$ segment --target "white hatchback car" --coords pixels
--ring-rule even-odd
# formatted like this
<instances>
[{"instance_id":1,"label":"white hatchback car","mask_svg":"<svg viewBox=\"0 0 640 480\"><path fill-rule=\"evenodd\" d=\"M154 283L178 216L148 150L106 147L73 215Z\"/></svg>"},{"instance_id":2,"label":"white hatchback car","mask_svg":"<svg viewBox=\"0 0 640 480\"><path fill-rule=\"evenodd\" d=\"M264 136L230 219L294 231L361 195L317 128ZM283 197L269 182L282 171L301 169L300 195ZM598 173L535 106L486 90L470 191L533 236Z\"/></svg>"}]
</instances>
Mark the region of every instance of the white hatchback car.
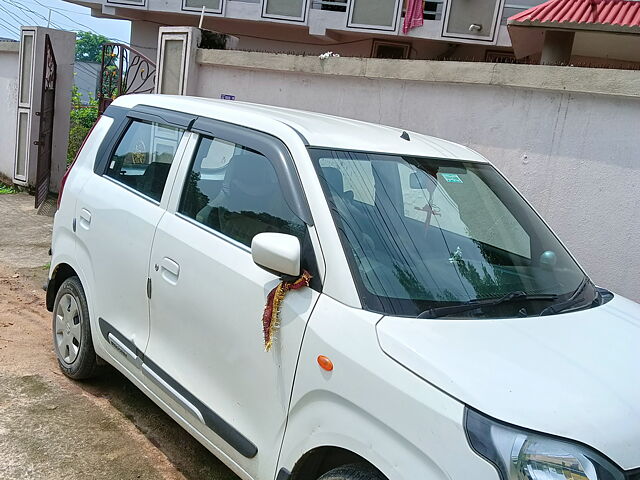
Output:
<instances>
[{"instance_id":1,"label":"white hatchback car","mask_svg":"<svg viewBox=\"0 0 640 480\"><path fill-rule=\"evenodd\" d=\"M46 307L53 312L53 343L62 371L73 379L89 378L102 360L114 366L243 479L346 480L640 480L640 306L594 285L535 211L488 161L468 148L412 132L324 115L249 104L180 97L144 95L117 98L98 122L64 181L54 229Z\"/></svg>"}]
</instances>

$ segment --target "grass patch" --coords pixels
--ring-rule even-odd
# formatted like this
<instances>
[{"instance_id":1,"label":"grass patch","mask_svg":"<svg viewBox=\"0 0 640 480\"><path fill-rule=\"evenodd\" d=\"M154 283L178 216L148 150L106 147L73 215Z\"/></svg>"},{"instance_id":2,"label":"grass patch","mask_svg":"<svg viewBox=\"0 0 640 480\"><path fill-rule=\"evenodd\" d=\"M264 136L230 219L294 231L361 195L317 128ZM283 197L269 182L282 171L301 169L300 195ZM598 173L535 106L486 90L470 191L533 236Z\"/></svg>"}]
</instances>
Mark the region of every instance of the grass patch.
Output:
<instances>
[{"instance_id":1,"label":"grass patch","mask_svg":"<svg viewBox=\"0 0 640 480\"><path fill-rule=\"evenodd\" d=\"M11 186L5 185L6 184L0 182L0 195L5 194L13 194L18 192L19 191L15 188Z\"/></svg>"}]
</instances>

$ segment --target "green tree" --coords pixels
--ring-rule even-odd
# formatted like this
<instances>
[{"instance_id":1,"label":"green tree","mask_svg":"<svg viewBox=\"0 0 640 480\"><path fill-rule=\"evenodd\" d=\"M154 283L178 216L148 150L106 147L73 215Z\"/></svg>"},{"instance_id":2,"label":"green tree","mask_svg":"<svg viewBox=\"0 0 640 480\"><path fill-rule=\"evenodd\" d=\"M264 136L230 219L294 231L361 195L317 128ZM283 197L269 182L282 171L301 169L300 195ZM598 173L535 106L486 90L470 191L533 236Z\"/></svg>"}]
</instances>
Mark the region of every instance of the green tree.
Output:
<instances>
[{"instance_id":1,"label":"green tree","mask_svg":"<svg viewBox=\"0 0 640 480\"><path fill-rule=\"evenodd\" d=\"M72 86L72 91L70 121L69 144L67 155L67 163L71 163L75 157L85 138L98 118L98 107L96 98L90 97L88 105L83 105L81 99L81 95L76 86Z\"/></svg>"},{"instance_id":2,"label":"green tree","mask_svg":"<svg viewBox=\"0 0 640 480\"><path fill-rule=\"evenodd\" d=\"M110 41L107 37L89 32L82 31L77 33L76 40L76 49L75 60L83 62L101 62L102 52L102 45Z\"/></svg>"}]
</instances>

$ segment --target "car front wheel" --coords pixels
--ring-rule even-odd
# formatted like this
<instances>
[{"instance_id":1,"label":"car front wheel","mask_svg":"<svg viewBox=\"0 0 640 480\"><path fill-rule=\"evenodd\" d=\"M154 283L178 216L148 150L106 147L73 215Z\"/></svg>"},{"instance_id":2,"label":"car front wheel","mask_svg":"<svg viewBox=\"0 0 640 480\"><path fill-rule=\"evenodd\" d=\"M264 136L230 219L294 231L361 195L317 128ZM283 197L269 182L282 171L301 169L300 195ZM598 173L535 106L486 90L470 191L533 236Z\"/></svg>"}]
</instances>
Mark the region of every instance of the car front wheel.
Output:
<instances>
[{"instance_id":1,"label":"car front wheel","mask_svg":"<svg viewBox=\"0 0 640 480\"><path fill-rule=\"evenodd\" d=\"M334 469L321 476L318 480L386 480L383 475L372 467L355 464L342 466Z\"/></svg>"},{"instance_id":2,"label":"car front wheel","mask_svg":"<svg viewBox=\"0 0 640 480\"><path fill-rule=\"evenodd\" d=\"M61 370L66 376L77 380L91 378L96 372L97 360L92 341L90 327L88 305L82 284L76 275L65 280L56 294L53 311L53 343L59 366Z\"/></svg>"}]
</instances>

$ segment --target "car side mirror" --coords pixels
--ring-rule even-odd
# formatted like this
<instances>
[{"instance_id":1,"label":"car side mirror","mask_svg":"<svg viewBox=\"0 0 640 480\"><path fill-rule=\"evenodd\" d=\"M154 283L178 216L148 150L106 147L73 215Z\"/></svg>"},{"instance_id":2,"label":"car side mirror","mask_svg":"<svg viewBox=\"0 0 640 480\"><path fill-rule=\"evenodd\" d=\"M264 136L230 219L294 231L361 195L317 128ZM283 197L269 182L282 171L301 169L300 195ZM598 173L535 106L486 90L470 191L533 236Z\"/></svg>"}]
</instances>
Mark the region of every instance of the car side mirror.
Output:
<instances>
[{"instance_id":1,"label":"car side mirror","mask_svg":"<svg viewBox=\"0 0 640 480\"><path fill-rule=\"evenodd\" d=\"M252 240L251 247L252 258L255 264L264 269L279 276L283 276L296 277L300 276L301 248L299 239L295 236L286 234L265 232L255 235Z\"/></svg>"}]
</instances>

